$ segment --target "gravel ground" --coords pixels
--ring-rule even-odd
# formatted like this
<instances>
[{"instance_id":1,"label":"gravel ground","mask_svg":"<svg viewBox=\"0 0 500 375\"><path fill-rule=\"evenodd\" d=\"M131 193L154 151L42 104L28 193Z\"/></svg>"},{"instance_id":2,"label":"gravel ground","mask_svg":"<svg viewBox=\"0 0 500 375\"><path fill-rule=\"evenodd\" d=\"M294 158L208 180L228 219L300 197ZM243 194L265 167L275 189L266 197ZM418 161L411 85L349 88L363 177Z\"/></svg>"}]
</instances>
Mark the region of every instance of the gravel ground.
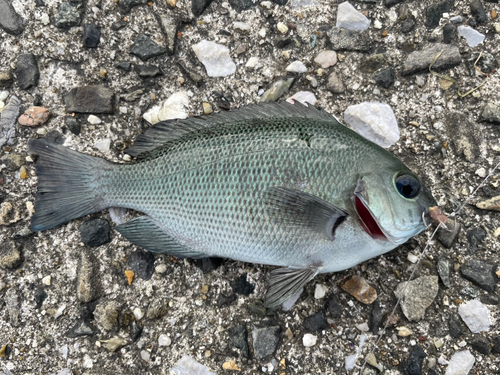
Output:
<instances>
[{"instance_id":1,"label":"gravel ground","mask_svg":"<svg viewBox=\"0 0 500 375\"><path fill-rule=\"evenodd\" d=\"M186 1L73 1L69 4L54 0L0 0L0 91L9 91L0 107L19 98L20 114L34 105L45 107L52 115L45 124L33 127L15 124L15 130L1 129L0 196L1 209L0 242L0 370L14 374L109 374L114 373L167 374L185 353L218 374L234 371L223 367L239 367L242 374L345 374L345 358L357 353L362 335L368 337L354 371L359 372L363 357L374 348L377 332L396 303L395 288L414 271L413 256L421 253L431 235L430 229L390 253L340 273L317 276L290 311L266 312L261 305L271 267L229 261L207 260L200 269L196 262L142 252L111 228L108 241L105 225L115 226L107 211L91 217L107 220L88 223L90 234L80 229L89 216L48 231L32 233L28 230L37 182L33 161L27 151L27 139L46 137L81 151L122 162L125 149L150 125L141 117L147 110L164 102L172 93L185 93L188 113L199 116L207 102L217 111L259 102L261 94L282 77L296 78L284 98L303 90L315 93L318 105L341 119L347 107L369 100L390 104L398 121L402 139L389 149L424 177L444 212L451 213L461 205L500 159L500 96L498 67L500 52L499 4L492 2L449 1L438 4L432 1L352 1L372 23L356 42L344 47L335 39L338 2L314 0L309 5L214 1L199 15L193 15L192 4ZM497 171L457 215L460 230L440 233L414 274L431 286L408 288L408 294L418 294L417 302L407 304L405 313L398 307L374 353L380 369L368 365L363 374L445 374L448 362L456 352L469 350L475 360L472 374L500 374L499 301L497 281L499 214L491 209L478 209L474 204L500 195ZM190 48L204 39L227 46L237 71L225 77L209 77ZM111 90L111 108L103 98L99 109L80 114L63 100L71 89L100 84ZM459 307L472 300L480 300L489 311L490 328L474 334L458 317ZM362 277L379 292L375 303L365 305L340 288L352 276ZM129 52L141 33L156 43L159 55L144 61ZM435 63L439 73L456 79L455 83L429 72L428 67L443 41L460 52ZM486 36L483 42L472 48L457 34L456 25L468 24ZM97 48L84 47L83 37L86 24L97 24L101 31ZM313 60L324 49L337 51L338 63L322 70ZM163 75L141 78L134 67L144 65L159 67ZM307 73L290 73L284 69L295 59L305 63ZM409 321L421 301L429 301L424 316ZM411 64L411 52L429 51L421 64ZM60 17L59 10L69 6L75 26ZM316 344L305 348L303 339L310 340L309 333L317 338ZM245 32L232 26L236 20L250 26ZM254 69L245 66L252 56L260 59ZM175 21L162 30L162 14ZM130 72L116 66L123 61L132 63ZM99 117L101 123L89 123L89 113ZM458 96L483 83L482 87L464 97ZM130 286L125 271L136 272ZM138 3L128 13L125 5ZM196 3L195 14L205 5ZM327 288L325 297L316 294ZM482 111L492 107L491 116ZM92 235L95 228L104 232Z\"/></svg>"}]
</instances>

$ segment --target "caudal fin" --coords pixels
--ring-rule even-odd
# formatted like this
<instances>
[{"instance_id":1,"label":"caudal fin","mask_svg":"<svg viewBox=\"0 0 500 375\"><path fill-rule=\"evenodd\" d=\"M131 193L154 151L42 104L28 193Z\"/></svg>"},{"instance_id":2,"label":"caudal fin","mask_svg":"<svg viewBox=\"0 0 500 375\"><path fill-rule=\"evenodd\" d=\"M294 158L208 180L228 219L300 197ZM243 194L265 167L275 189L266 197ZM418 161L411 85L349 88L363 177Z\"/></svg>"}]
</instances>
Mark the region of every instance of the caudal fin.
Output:
<instances>
[{"instance_id":1,"label":"caudal fin","mask_svg":"<svg viewBox=\"0 0 500 375\"><path fill-rule=\"evenodd\" d=\"M77 152L60 145L43 140L30 140L28 146L29 153L39 155L36 164L36 171L38 179L38 188L36 196L35 209L30 228L34 231L40 231L55 227L82 216L100 211L107 207L104 201L99 182L100 176L103 170L111 166L111 163L99 158Z\"/></svg>"}]
</instances>

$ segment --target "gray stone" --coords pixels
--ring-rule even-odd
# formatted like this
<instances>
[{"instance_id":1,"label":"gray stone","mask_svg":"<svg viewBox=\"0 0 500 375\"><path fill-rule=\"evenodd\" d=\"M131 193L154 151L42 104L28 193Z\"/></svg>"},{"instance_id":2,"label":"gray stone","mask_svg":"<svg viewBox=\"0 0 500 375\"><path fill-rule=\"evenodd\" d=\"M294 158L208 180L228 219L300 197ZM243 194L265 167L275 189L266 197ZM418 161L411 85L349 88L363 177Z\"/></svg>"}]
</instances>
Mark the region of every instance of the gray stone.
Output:
<instances>
[{"instance_id":1,"label":"gray stone","mask_svg":"<svg viewBox=\"0 0 500 375\"><path fill-rule=\"evenodd\" d=\"M0 88L6 88L10 87L13 81L13 76L11 71L0 71Z\"/></svg>"},{"instance_id":2,"label":"gray stone","mask_svg":"<svg viewBox=\"0 0 500 375\"><path fill-rule=\"evenodd\" d=\"M25 160L21 155L17 154L7 154L0 158L1 163L5 165L6 169L10 171L17 171L25 162Z\"/></svg>"},{"instance_id":3,"label":"gray stone","mask_svg":"<svg viewBox=\"0 0 500 375\"><path fill-rule=\"evenodd\" d=\"M119 325L119 320L120 312L122 309L122 304L116 301L101 301L96 307L94 312L94 316L98 326L107 331L112 331L118 329Z\"/></svg>"},{"instance_id":4,"label":"gray stone","mask_svg":"<svg viewBox=\"0 0 500 375\"><path fill-rule=\"evenodd\" d=\"M279 80L272 84L271 88L270 88L266 91L264 93L261 98L262 103L263 102L270 101L275 101L280 98L283 94L287 93L290 87L294 81L294 78L290 78L286 80Z\"/></svg>"},{"instance_id":5,"label":"gray stone","mask_svg":"<svg viewBox=\"0 0 500 375\"><path fill-rule=\"evenodd\" d=\"M448 44L453 44L458 42L458 38L457 27L456 25L452 23L447 23L443 28L443 43Z\"/></svg>"},{"instance_id":6,"label":"gray stone","mask_svg":"<svg viewBox=\"0 0 500 375\"><path fill-rule=\"evenodd\" d=\"M423 361L426 355L421 346L415 344L412 349L409 357L407 361L403 365L403 375L418 375L422 373L422 369Z\"/></svg>"},{"instance_id":7,"label":"gray stone","mask_svg":"<svg viewBox=\"0 0 500 375\"><path fill-rule=\"evenodd\" d=\"M109 242L110 227L108 221L103 219L92 219L83 223L80 229L80 231L82 242L91 247L97 247Z\"/></svg>"},{"instance_id":8,"label":"gray stone","mask_svg":"<svg viewBox=\"0 0 500 375\"><path fill-rule=\"evenodd\" d=\"M466 264L460 267L460 271L463 277L484 289L489 292L493 292L498 279L495 273L497 265L493 263L478 259L472 259Z\"/></svg>"},{"instance_id":9,"label":"gray stone","mask_svg":"<svg viewBox=\"0 0 500 375\"><path fill-rule=\"evenodd\" d=\"M471 246L471 253L475 253L478 249L478 245L486 238L486 232L481 228L472 228L466 232L466 237L469 242Z\"/></svg>"},{"instance_id":10,"label":"gray stone","mask_svg":"<svg viewBox=\"0 0 500 375\"><path fill-rule=\"evenodd\" d=\"M36 305L36 308L39 309L42 307L43 303L46 299L48 296L48 295L45 290L41 287L38 287L35 292L34 297Z\"/></svg>"},{"instance_id":11,"label":"gray stone","mask_svg":"<svg viewBox=\"0 0 500 375\"><path fill-rule=\"evenodd\" d=\"M131 8L140 5L147 4L147 0L121 0L117 2L118 4L119 9L121 13L126 14L130 12Z\"/></svg>"},{"instance_id":12,"label":"gray stone","mask_svg":"<svg viewBox=\"0 0 500 375\"><path fill-rule=\"evenodd\" d=\"M361 63L359 67L362 72L365 73L372 73L382 68L386 63L387 59L387 55L384 53L379 53L381 54L377 54L369 56L365 59Z\"/></svg>"},{"instance_id":13,"label":"gray stone","mask_svg":"<svg viewBox=\"0 0 500 375\"><path fill-rule=\"evenodd\" d=\"M17 14L12 5L12 0L0 0L0 27L8 33L12 35L18 35L22 33L24 29L23 22L22 18Z\"/></svg>"},{"instance_id":14,"label":"gray stone","mask_svg":"<svg viewBox=\"0 0 500 375\"><path fill-rule=\"evenodd\" d=\"M478 24L483 24L487 23L488 19L487 16L486 11L481 1L482 0L473 0L470 4L471 15L472 15Z\"/></svg>"},{"instance_id":15,"label":"gray stone","mask_svg":"<svg viewBox=\"0 0 500 375\"><path fill-rule=\"evenodd\" d=\"M330 314L330 317L336 319L340 318L342 315L342 306L339 302L338 297L335 295L337 294L333 294L328 297L326 304L326 306Z\"/></svg>"},{"instance_id":16,"label":"gray stone","mask_svg":"<svg viewBox=\"0 0 500 375\"><path fill-rule=\"evenodd\" d=\"M261 360L274 354L275 351L279 342L279 336L281 329L279 326L274 326L259 328L253 325L252 330L253 347L256 360Z\"/></svg>"},{"instance_id":17,"label":"gray stone","mask_svg":"<svg viewBox=\"0 0 500 375\"><path fill-rule=\"evenodd\" d=\"M384 317L385 311L380 305L379 301L377 299L373 304L373 305L368 323L371 332L375 335L379 334L379 330L382 326L382 322Z\"/></svg>"},{"instance_id":18,"label":"gray stone","mask_svg":"<svg viewBox=\"0 0 500 375\"><path fill-rule=\"evenodd\" d=\"M166 49L160 46L153 41L148 35L144 34L140 34L133 45L131 46L130 53L139 57L142 61L146 61L151 58L165 54Z\"/></svg>"},{"instance_id":19,"label":"gray stone","mask_svg":"<svg viewBox=\"0 0 500 375\"><path fill-rule=\"evenodd\" d=\"M446 223L446 228L441 227L438 231L437 236L438 241L446 248L451 248L455 244L458 239L459 234L461 229L461 225L457 222L449 218Z\"/></svg>"},{"instance_id":20,"label":"gray stone","mask_svg":"<svg viewBox=\"0 0 500 375\"><path fill-rule=\"evenodd\" d=\"M81 250L79 262L77 270L77 298L79 301L87 303L96 300L100 295L99 269L97 260L96 259L92 252L85 248Z\"/></svg>"},{"instance_id":21,"label":"gray stone","mask_svg":"<svg viewBox=\"0 0 500 375\"><path fill-rule=\"evenodd\" d=\"M426 17L425 26L429 28L434 28L438 26L443 13L448 12L454 9L454 0L447 0L439 3L428 6L425 11Z\"/></svg>"},{"instance_id":22,"label":"gray stone","mask_svg":"<svg viewBox=\"0 0 500 375\"><path fill-rule=\"evenodd\" d=\"M395 294L398 298L402 298L401 303L401 308L404 314L408 319L410 321L419 321L424 317L425 311L432 303L437 295L439 289L437 276L422 276L409 282L403 282L398 285L395 291ZM408 284L404 296L403 293L406 284Z\"/></svg>"},{"instance_id":23,"label":"gray stone","mask_svg":"<svg viewBox=\"0 0 500 375\"><path fill-rule=\"evenodd\" d=\"M382 86L382 87L387 89L393 85L395 81L395 72L393 68L389 68L384 70L383 70L377 74L376 74L374 78L377 85Z\"/></svg>"},{"instance_id":24,"label":"gray stone","mask_svg":"<svg viewBox=\"0 0 500 375\"><path fill-rule=\"evenodd\" d=\"M91 336L95 334L97 330L87 321L83 319L79 319L76 323L71 329L66 332L66 336L72 338L74 338L84 336Z\"/></svg>"},{"instance_id":25,"label":"gray stone","mask_svg":"<svg viewBox=\"0 0 500 375\"><path fill-rule=\"evenodd\" d=\"M483 294L480 296L480 300L483 304L488 305L497 305L500 303L500 299L498 295L491 293L487 293L489 294Z\"/></svg>"},{"instance_id":26,"label":"gray stone","mask_svg":"<svg viewBox=\"0 0 500 375\"><path fill-rule=\"evenodd\" d=\"M472 348L473 349L478 352L484 355L489 355L491 352L491 348L492 350L489 340L485 337L481 335L477 334L475 334L469 343Z\"/></svg>"},{"instance_id":27,"label":"gray stone","mask_svg":"<svg viewBox=\"0 0 500 375\"><path fill-rule=\"evenodd\" d=\"M248 334L246 327L242 323L233 327L229 331L229 335L232 345L241 350L244 357L247 358L249 357Z\"/></svg>"},{"instance_id":28,"label":"gray stone","mask_svg":"<svg viewBox=\"0 0 500 375\"><path fill-rule=\"evenodd\" d=\"M195 17L199 17L207 7L211 4L212 0L192 0L191 3L191 10L193 14Z\"/></svg>"},{"instance_id":29,"label":"gray stone","mask_svg":"<svg viewBox=\"0 0 500 375\"><path fill-rule=\"evenodd\" d=\"M345 92L345 86L341 77L338 73L334 72L332 72L329 76L328 78L327 87L328 90L335 94L340 94Z\"/></svg>"},{"instance_id":30,"label":"gray stone","mask_svg":"<svg viewBox=\"0 0 500 375\"><path fill-rule=\"evenodd\" d=\"M85 48L97 48L97 47L100 42L101 32L100 27L95 24L86 24L85 26L84 24L83 40L83 44Z\"/></svg>"},{"instance_id":31,"label":"gray stone","mask_svg":"<svg viewBox=\"0 0 500 375\"><path fill-rule=\"evenodd\" d=\"M130 268L140 277L145 280L150 280L154 272L154 255L150 252L139 249L131 253L127 258L127 262Z\"/></svg>"},{"instance_id":32,"label":"gray stone","mask_svg":"<svg viewBox=\"0 0 500 375\"><path fill-rule=\"evenodd\" d=\"M62 2L59 7L59 11L54 17L54 22L55 26L59 28L66 29L79 25L82 19L83 13L83 2L76 0L78 1Z\"/></svg>"},{"instance_id":33,"label":"gray stone","mask_svg":"<svg viewBox=\"0 0 500 375\"><path fill-rule=\"evenodd\" d=\"M66 116L64 119L65 124L72 133L76 135L79 135L81 131L81 125L75 117L71 116Z\"/></svg>"},{"instance_id":34,"label":"gray stone","mask_svg":"<svg viewBox=\"0 0 500 375\"><path fill-rule=\"evenodd\" d=\"M131 69L132 65L130 61L120 61L116 66L116 68L121 69L127 72L129 72Z\"/></svg>"},{"instance_id":35,"label":"gray stone","mask_svg":"<svg viewBox=\"0 0 500 375\"><path fill-rule=\"evenodd\" d=\"M304 319L304 327L307 331L312 332L314 332L328 328L329 326L325 319L323 312L320 311Z\"/></svg>"},{"instance_id":36,"label":"gray stone","mask_svg":"<svg viewBox=\"0 0 500 375\"><path fill-rule=\"evenodd\" d=\"M483 109L482 113L481 114L481 118L485 121L491 122L500 123L500 106L493 103L487 103Z\"/></svg>"},{"instance_id":37,"label":"gray stone","mask_svg":"<svg viewBox=\"0 0 500 375\"><path fill-rule=\"evenodd\" d=\"M439 259L437 266L438 273L443 284L448 288L451 286L450 271L450 263L449 259Z\"/></svg>"},{"instance_id":38,"label":"gray stone","mask_svg":"<svg viewBox=\"0 0 500 375\"><path fill-rule=\"evenodd\" d=\"M8 241L4 241L0 247L0 267L10 269L16 269L22 264L23 260L21 249L20 245L12 241L6 240Z\"/></svg>"},{"instance_id":39,"label":"gray stone","mask_svg":"<svg viewBox=\"0 0 500 375\"><path fill-rule=\"evenodd\" d=\"M175 47L177 36L177 31L179 27L179 19L168 14L163 14L159 15L155 15L159 23L163 33L166 37L167 55L173 55L175 51Z\"/></svg>"},{"instance_id":40,"label":"gray stone","mask_svg":"<svg viewBox=\"0 0 500 375\"><path fill-rule=\"evenodd\" d=\"M242 13L241 12L250 8L256 5L256 3L251 0L229 0L229 3L234 10L238 13ZM282 0L278 0L276 1L280 1Z\"/></svg>"},{"instance_id":41,"label":"gray stone","mask_svg":"<svg viewBox=\"0 0 500 375\"><path fill-rule=\"evenodd\" d=\"M184 62L179 60L177 63L177 65L185 76L186 76L196 84L196 86L201 86L201 85L204 81L204 77L192 68L187 66Z\"/></svg>"},{"instance_id":42,"label":"gray stone","mask_svg":"<svg viewBox=\"0 0 500 375\"><path fill-rule=\"evenodd\" d=\"M342 50L353 51L357 51L364 52L369 51L372 46L372 43L367 30L363 31L359 31L349 30L343 28L339 28L335 27L328 31L327 34L332 45L332 49L336 51Z\"/></svg>"},{"instance_id":43,"label":"gray stone","mask_svg":"<svg viewBox=\"0 0 500 375\"><path fill-rule=\"evenodd\" d=\"M455 151L457 155L463 156L466 160L470 162L480 157L481 153L479 146L482 142L484 132L479 128L477 124L469 121L467 115L462 112L450 112L446 117L445 121L447 125L448 136L451 141L452 147Z\"/></svg>"},{"instance_id":44,"label":"gray stone","mask_svg":"<svg viewBox=\"0 0 500 375\"><path fill-rule=\"evenodd\" d=\"M466 328L463 323L459 316L456 314L451 314L448 320L448 326L449 332L451 337L455 338L459 338L461 336L466 332Z\"/></svg>"},{"instance_id":45,"label":"gray stone","mask_svg":"<svg viewBox=\"0 0 500 375\"><path fill-rule=\"evenodd\" d=\"M114 113L114 101L115 95L112 89L99 85L94 86L85 86L74 88L67 93L64 97L65 106L68 113Z\"/></svg>"},{"instance_id":46,"label":"gray stone","mask_svg":"<svg viewBox=\"0 0 500 375\"><path fill-rule=\"evenodd\" d=\"M440 43L436 43L427 49L413 52L408 56L404 64L403 73L406 75L415 73L426 70L428 71L429 67L439 53L443 51L439 57L434 63L431 70L441 70L453 67L461 63L461 58L458 47Z\"/></svg>"},{"instance_id":47,"label":"gray stone","mask_svg":"<svg viewBox=\"0 0 500 375\"><path fill-rule=\"evenodd\" d=\"M38 65L36 58L33 54L20 54L17 59L16 69L17 81L18 84L21 89L26 90L37 85L39 80L40 76Z\"/></svg>"},{"instance_id":48,"label":"gray stone","mask_svg":"<svg viewBox=\"0 0 500 375\"><path fill-rule=\"evenodd\" d=\"M163 75L163 74L160 68L156 66L142 65L135 65L134 68L135 72L142 78L153 78L158 76Z\"/></svg>"},{"instance_id":49,"label":"gray stone","mask_svg":"<svg viewBox=\"0 0 500 375\"><path fill-rule=\"evenodd\" d=\"M336 27L340 27L351 30L357 30L362 31L368 29L371 21L347 1L345 1L338 5L336 24Z\"/></svg>"},{"instance_id":50,"label":"gray stone","mask_svg":"<svg viewBox=\"0 0 500 375\"><path fill-rule=\"evenodd\" d=\"M20 100L16 96L12 96L7 104L1 114L0 121L0 147L2 147L6 144L13 144L16 140L16 127L15 127L20 107Z\"/></svg>"}]
</instances>

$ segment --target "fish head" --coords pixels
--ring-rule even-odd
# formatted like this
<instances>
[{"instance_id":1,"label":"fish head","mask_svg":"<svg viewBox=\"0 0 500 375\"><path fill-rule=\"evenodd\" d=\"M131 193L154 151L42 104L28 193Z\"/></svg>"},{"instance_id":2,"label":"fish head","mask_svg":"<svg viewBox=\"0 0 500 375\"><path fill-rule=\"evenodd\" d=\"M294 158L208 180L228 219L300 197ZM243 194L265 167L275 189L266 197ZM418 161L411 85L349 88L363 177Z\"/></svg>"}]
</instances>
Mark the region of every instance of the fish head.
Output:
<instances>
[{"instance_id":1,"label":"fish head","mask_svg":"<svg viewBox=\"0 0 500 375\"><path fill-rule=\"evenodd\" d=\"M435 206L436 202L431 193L414 173L405 167L398 170L377 171L360 176L355 189L353 198L353 204L359 221L364 230L375 240L392 243L396 246L403 243L426 228L430 220L426 220L429 214L429 207Z\"/></svg>"}]
</instances>

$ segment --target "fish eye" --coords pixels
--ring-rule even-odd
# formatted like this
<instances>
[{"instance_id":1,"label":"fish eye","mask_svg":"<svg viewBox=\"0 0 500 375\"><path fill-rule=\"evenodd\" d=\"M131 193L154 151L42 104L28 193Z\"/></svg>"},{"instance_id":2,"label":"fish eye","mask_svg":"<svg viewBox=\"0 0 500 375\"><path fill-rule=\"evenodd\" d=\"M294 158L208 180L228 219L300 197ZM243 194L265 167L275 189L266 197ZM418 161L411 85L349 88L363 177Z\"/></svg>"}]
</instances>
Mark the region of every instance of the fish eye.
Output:
<instances>
[{"instance_id":1,"label":"fish eye","mask_svg":"<svg viewBox=\"0 0 500 375\"><path fill-rule=\"evenodd\" d=\"M414 198L419 194L420 190L420 183L417 178L410 174L400 173L395 178L395 184L397 191L398 189L399 194L408 199Z\"/></svg>"}]
</instances>

